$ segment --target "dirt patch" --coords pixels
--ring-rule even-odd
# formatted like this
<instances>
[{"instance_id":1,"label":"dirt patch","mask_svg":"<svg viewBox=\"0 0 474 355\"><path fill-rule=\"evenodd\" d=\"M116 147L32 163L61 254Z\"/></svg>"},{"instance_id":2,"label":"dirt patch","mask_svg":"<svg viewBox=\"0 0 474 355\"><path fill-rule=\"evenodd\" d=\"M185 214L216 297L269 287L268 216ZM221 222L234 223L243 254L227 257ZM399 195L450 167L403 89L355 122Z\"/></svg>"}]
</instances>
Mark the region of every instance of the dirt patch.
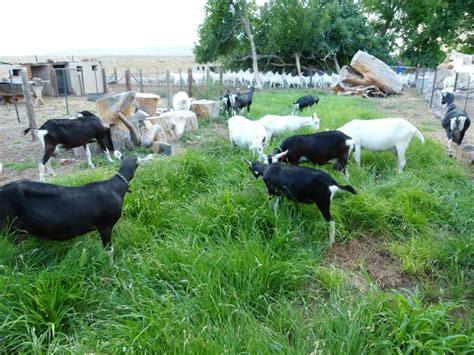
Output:
<instances>
[{"instance_id":1,"label":"dirt patch","mask_svg":"<svg viewBox=\"0 0 474 355\"><path fill-rule=\"evenodd\" d=\"M334 245L328 252L325 258L326 262L353 273L351 283L361 291L365 291L367 284L364 274L366 272L374 282L382 289L389 289L408 288L414 283L408 276L401 271L400 266L384 249L382 243L379 238L373 237L366 237L362 238L352 239L347 243Z\"/></svg>"}]
</instances>

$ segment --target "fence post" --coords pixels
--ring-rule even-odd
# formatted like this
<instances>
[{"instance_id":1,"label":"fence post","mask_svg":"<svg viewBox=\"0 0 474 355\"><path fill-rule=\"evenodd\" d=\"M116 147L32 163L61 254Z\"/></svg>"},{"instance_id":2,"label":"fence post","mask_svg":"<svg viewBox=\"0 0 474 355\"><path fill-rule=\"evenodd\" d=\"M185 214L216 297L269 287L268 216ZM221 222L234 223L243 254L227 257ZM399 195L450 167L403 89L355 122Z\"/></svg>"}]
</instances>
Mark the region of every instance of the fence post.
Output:
<instances>
[{"instance_id":1,"label":"fence post","mask_svg":"<svg viewBox=\"0 0 474 355\"><path fill-rule=\"evenodd\" d=\"M102 68L102 73L103 89L103 93L107 93L108 92L107 83L107 78L105 68Z\"/></svg>"},{"instance_id":2,"label":"fence post","mask_svg":"<svg viewBox=\"0 0 474 355\"><path fill-rule=\"evenodd\" d=\"M429 106L431 109L433 100L434 93L436 86L437 71L436 69L434 77L432 90L430 102L430 106Z\"/></svg>"},{"instance_id":3,"label":"fence post","mask_svg":"<svg viewBox=\"0 0 474 355\"><path fill-rule=\"evenodd\" d=\"M21 122L20 115L19 115L17 99L16 95L16 90L14 85L13 84L13 74L11 70L9 71L10 79L10 84L12 95L13 100L15 108L17 119L20 124Z\"/></svg>"},{"instance_id":4,"label":"fence post","mask_svg":"<svg viewBox=\"0 0 474 355\"><path fill-rule=\"evenodd\" d=\"M468 78L467 89L465 103L464 107L464 111L466 111L468 99L470 87L470 83L471 75L469 75Z\"/></svg>"},{"instance_id":5,"label":"fence post","mask_svg":"<svg viewBox=\"0 0 474 355\"><path fill-rule=\"evenodd\" d=\"M219 67L219 81L221 89L220 91L222 96L224 92L223 72L221 67L220 69Z\"/></svg>"},{"instance_id":6,"label":"fence post","mask_svg":"<svg viewBox=\"0 0 474 355\"><path fill-rule=\"evenodd\" d=\"M416 71L414 83L415 88L416 88L416 84L418 80L419 72L419 64L417 64L416 69ZM413 85L412 86L413 88Z\"/></svg>"},{"instance_id":7,"label":"fence post","mask_svg":"<svg viewBox=\"0 0 474 355\"><path fill-rule=\"evenodd\" d=\"M115 66L114 67L114 73L115 81L118 85L118 79L117 70Z\"/></svg>"},{"instance_id":8,"label":"fence post","mask_svg":"<svg viewBox=\"0 0 474 355\"><path fill-rule=\"evenodd\" d=\"M193 81L192 74L192 69L188 69L188 96L191 97L192 97L192 79Z\"/></svg>"},{"instance_id":9,"label":"fence post","mask_svg":"<svg viewBox=\"0 0 474 355\"><path fill-rule=\"evenodd\" d=\"M456 91L458 78L459 74L460 73L456 72L455 77L455 81L453 89L453 93Z\"/></svg>"},{"instance_id":10,"label":"fence post","mask_svg":"<svg viewBox=\"0 0 474 355\"><path fill-rule=\"evenodd\" d=\"M180 79L179 83L180 91L182 91L182 69L179 69L179 75Z\"/></svg>"},{"instance_id":11,"label":"fence post","mask_svg":"<svg viewBox=\"0 0 474 355\"><path fill-rule=\"evenodd\" d=\"M425 77L426 69L424 66L423 71L423 78L421 88L421 93L420 91L421 95L423 92Z\"/></svg>"},{"instance_id":12,"label":"fence post","mask_svg":"<svg viewBox=\"0 0 474 355\"><path fill-rule=\"evenodd\" d=\"M129 69L128 68L125 72L125 79L126 91L131 91L131 74Z\"/></svg>"},{"instance_id":13,"label":"fence post","mask_svg":"<svg viewBox=\"0 0 474 355\"><path fill-rule=\"evenodd\" d=\"M139 69L140 83L141 94L142 93L144 93L144 89L143 76L142 69Z\"/></svg>"},{"instance_id":14,"label":"fence post","mask_svg":"<svg viewBox=\"0 0 474 355\"><path fill-rule=\"evenodd\" d=\"M68 92L69 90L68 86L67 75L66 68L62 69L64 74L65 92L65 98L66 108L67 114L69 114L68 97ZM96 79L96 86L97 84L97 77ZM96 74L96 71L95 72Z\"/></svg>"},{"instance_id":15,"label":"fence post","mask_svg":"<svg viewBox=\"0 0 474 355\"><path fill-rule=\"evenodd\" d=\"M170 71L169 68L166 72L166 82L167 90L166 88L167 94L167 109L170 110L172 106L171 87L170 75Z\"/></svg>"},{"instance_id":16,"label":"fence post","mask_svg":"<svg viewBox=\"0 0 474 355\"><path fill-rule=\"evenodd\" d=\"M32 99L31 94L30 87L28 79L27 69L26 68L22 68L20 72L21 79L22 83L22 89L25 102L26 106L27 113L29 121L29 127L32 128L37 128L37 124L35 119L34 108ZM35 134L32 134L34 141L37 138Z\"/></svg>"}]
</instances>

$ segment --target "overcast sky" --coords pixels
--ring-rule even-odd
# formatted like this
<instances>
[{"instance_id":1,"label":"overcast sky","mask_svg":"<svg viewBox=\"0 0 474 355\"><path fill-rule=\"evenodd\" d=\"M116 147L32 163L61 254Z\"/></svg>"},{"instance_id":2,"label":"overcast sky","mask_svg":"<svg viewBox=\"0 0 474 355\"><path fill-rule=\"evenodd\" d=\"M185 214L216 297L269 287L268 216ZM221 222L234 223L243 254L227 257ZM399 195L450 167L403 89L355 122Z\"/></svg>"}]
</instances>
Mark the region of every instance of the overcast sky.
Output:
<instances>
[{"instance_id":1,"label":"overcast sky","mask_svg":"<svg viewBox=\"0 0 474 355\"><path fill-rule=\"evenodd\" d=\"M23 0L2 5L2 24L3 34L0 43L0 56L17 55L41 55L48 52L75 49L109 48L113 49L126 48L143 48L169 46L192 46L197 40L197 27L203 21L205 0L134 0L130 1L112 0L81 0L77 1L45 0Z\"/></svg>"}]
</instances>

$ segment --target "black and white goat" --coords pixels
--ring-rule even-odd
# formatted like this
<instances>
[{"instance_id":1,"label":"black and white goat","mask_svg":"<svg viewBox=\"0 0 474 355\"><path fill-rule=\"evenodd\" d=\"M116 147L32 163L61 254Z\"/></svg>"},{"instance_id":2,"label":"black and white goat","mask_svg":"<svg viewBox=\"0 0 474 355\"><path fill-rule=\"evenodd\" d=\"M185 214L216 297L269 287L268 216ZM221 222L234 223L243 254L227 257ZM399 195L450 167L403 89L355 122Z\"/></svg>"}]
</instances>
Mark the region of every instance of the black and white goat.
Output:
<instances>
[{"instance_id":1,"label":"black and white goat","mask_svg":"<svg viewBox=\"0 0 474 355\"><path fill-rule=\"evenodd\" d=\"M220 98L222 106L226 113L226 114L227 119L230 115L230 118L236 114L235 107L235 99L237 95L227 90L225 95Z\"/></svg>"},{"instance_id":2,"label":"black and white goat","mask_svg":"<svg viewBox=\"0 0 474 355\"><path fill-rule=\"evenodd\" d=\"M301 112L304 108L309 107L311 107L319 102L319 98L311 95L307 95L307 96L300 97L297 101L293 103L295 114L299 111Z\"/></svg>"},{"instance_id":3,"label":"black and white goat","mask_svg":"<svg viewBox=\"0 0 474 355\"><path fill-rule=\"evenodd\" d=\"M123 160L119 169L112 178L75 187L60 186L46 183L34 182L25 180L13 182L0 187L0 231L8 229L15 234L27 234L51 240L64 241L98 229L104 247L110 248L110 258L111 264L113 251L111 237L113 228L121 216L123 202L125 195L129 190L129 184L134 175L139 163L139 158L133 157L128 157Z\"/></svg>"},{"instance_id":4,"label":"black and white goat","mask_svg":"<svg viewBox=\"0 0 474 355\"><path fill-rule=\"evenodd\" d=\"M322 165L331 162L335 163L335 167L342 169L347 178L348 177L347 166L350 152L354 147L354 139L339 131L333 130L304 135L297 135L291 136L286 139L273 151L271 155L265 156L261 155L260 162L273 163L280 161L284 161L293 165L297 165L302 162L308 162L314 164Z\"/></svg>"},{"instance_id":5,"label":"black and white goat","mask_svg":"<svg viewBox=\"0 0 474 355\"><path fill-rule=\"evenodd\" d=\"M91 153L88 144L90 143L97 142L106 155L109 162L112 162L109 151L114 151L114 149L110 134L110 129L105 127L100 119L96 116L88 111L82 111L77 114L75 118L69 119L52 119L47 121L38 129L29 128L24 130L24 135L31 131L37 135L43 145L45 152L39 166L40 181L44 181L45 165L53 176L54 174L49 161L50 157L55 155L57 147L62 147L69 149L84 146L87 160L89 168L94 168L91 158ZM120 152L115 152L120 156Z\"/></svg>"},{"instance_id":6,"label":"black and white goat","mask_svg":"<svg viewBox=\"0 0 474 355\"><path fill-rule=\"evenodd\" d=\"M237 113L239 113L245 108L247 108L247 112L250 112L250 107L252 103L253 95L255 88L254 86L251 86L248 92L244 94L238 93L235 97L235 102L234 107Z\"/></svg>"},{"instance_id":7,"label":"black and white goat","mask_svg":"<svg viewBox=\"0 0 474 355\"><path fill-rule=\"evenodd\" d=\"M301 167L275 163L269 165L256 161L252 163L243 159L248 165L255 178L262 177L264 181L270 196L276 198L273 208L276 215L280 197L284 197L297 202L309 204L315 202L323 217L329 224L329 245L331 246L335 240L335 223L332 218L330 212L330 204L337 191L346 191L356 195L356 190L350 185L341 186L328 174L320 170L305 167Z\"/></svg>"},{"instance_id":8,"label":"black and white goat","mask_svg":"<svg viewBox=\"0 0 474 355\"><path fill-rule=\"evenodd\" d=\"M460 109L455 105L454 100L454 94L450 92L446 92L442 94L441 104L448 106L448 109L444 117L441 122L442 126L445 130L447 135L448 141L447 145L448 151L449 156L452 157L451 144L453 142L459 145L462 143L465 134L471 123L468 115L465 111Z\"/></svg>"}]
</instances>

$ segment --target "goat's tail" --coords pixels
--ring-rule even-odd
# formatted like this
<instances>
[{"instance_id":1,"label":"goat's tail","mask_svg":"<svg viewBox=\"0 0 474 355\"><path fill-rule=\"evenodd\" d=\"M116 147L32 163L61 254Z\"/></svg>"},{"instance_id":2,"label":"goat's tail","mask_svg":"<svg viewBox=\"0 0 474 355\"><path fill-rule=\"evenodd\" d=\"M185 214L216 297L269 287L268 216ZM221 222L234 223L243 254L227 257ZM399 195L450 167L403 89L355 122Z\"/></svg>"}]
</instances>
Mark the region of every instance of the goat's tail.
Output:
<instances>
[{"instance_id":1,"label":"goat's tail","mask_svg":"<svg viewBox=\"0 0 474 355\"><path fill-rule=\"evenodd\" d=\"M37 129L33 128L29 127L31 128L26 128L28 129L23 130L24 135L28 134L30 131L34 131Z\"/></svg>"},{"instance_id":2,"label":"goat's tail","mask_svg":"<svg viewBox=\"0 0 474 355\"><path fill-rule=\"evenodd\" d=\"M424 138L420 131L419 130L415 128L416 129L415 134L418 139L424 144L425 142Z\"/></svg>"},{"instance_id":3,"label":"goat's tail","mask_svg":"<svg viewBox=\"0 0 474 355\"><path fill-rule=\"evenodd\" d=\"M338 185L338 188L347 192L349 192L353 194L357 194L356 190L350 185L343 185L345 186Z\"/></svg>"}]
</instances>

